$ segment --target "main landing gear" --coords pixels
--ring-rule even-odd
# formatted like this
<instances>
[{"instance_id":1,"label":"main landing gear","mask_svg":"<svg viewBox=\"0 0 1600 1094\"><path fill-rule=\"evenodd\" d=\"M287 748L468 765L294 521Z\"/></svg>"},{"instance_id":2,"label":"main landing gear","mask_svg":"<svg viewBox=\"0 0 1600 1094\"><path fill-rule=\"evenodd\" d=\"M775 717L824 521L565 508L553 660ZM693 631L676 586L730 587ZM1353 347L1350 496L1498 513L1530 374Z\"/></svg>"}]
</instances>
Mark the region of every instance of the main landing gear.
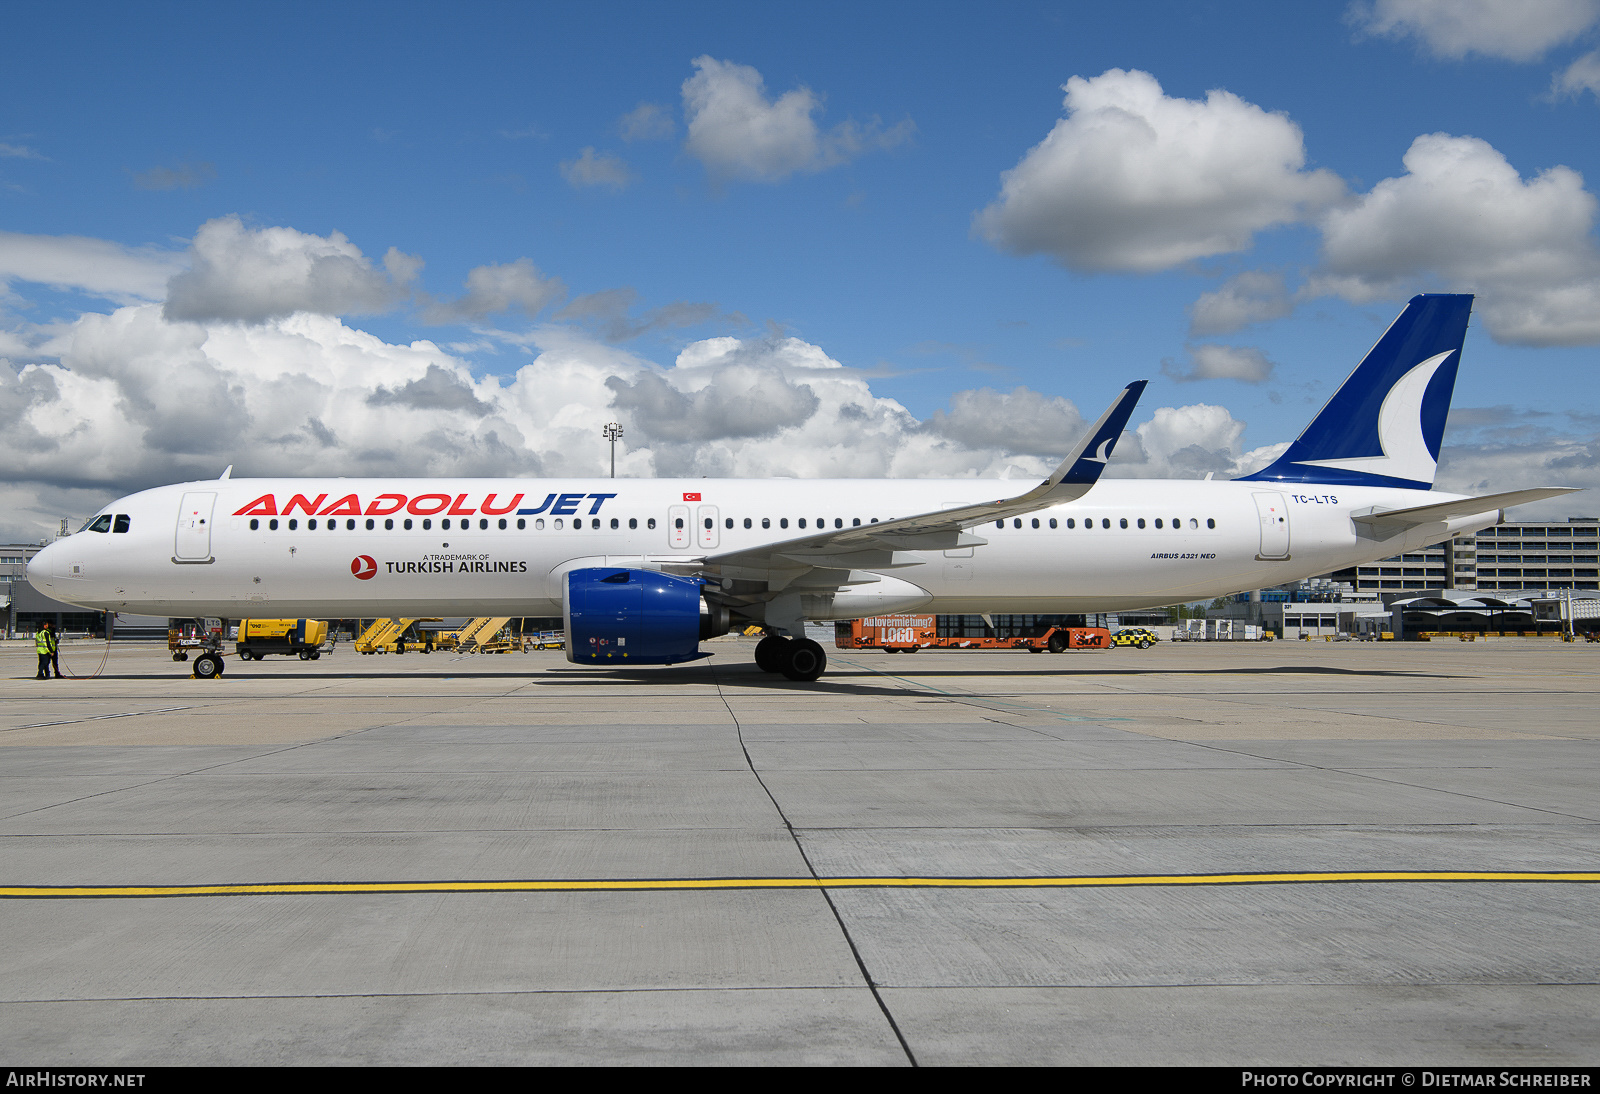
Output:
<instances>
[{"instance_id":1,"label":"main landing gear","mask_svg":"<svg viewBox=\"0 0 1600 1094\"><path fill-rule=\"evenodd\" d=\"M806 638L790 639L770 633L757 644L754 657L759 668L767 672L779 672L789 679L800 682L814 681L822 674L826 666L826 655L822 646L816 642Z\"/></svg>"}]
</instances>

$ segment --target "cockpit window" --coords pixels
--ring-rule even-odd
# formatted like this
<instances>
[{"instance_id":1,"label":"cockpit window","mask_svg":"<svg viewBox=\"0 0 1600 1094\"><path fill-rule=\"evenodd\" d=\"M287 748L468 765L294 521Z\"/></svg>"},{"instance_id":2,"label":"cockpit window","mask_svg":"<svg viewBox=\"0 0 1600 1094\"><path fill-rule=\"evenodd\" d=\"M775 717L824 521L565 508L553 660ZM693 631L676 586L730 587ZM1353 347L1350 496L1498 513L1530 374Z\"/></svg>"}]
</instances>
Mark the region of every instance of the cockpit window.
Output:
<instances>
[{"instance_id":1,"label":"cockpit window","mask_svg":"<svg viewBox=\"0 0 1600 1094\"><path fill-rule=\"evenodd\" d=\"M115 533L125 533L129 532L131 524L129 515L123 514L115 515L114 523L112 531Z\"/></svg>"},{"instance_id":2,"label":"cockpit window","mask_svg":"<svg viewBox=\"0 0 1600 1094\"><path fill-rule=\"evenodd\" d=\"M102 514L93 519L83 530L102 533L106 533L110 531L113 518L111 514Z\"/></svg>"}]
</instances>

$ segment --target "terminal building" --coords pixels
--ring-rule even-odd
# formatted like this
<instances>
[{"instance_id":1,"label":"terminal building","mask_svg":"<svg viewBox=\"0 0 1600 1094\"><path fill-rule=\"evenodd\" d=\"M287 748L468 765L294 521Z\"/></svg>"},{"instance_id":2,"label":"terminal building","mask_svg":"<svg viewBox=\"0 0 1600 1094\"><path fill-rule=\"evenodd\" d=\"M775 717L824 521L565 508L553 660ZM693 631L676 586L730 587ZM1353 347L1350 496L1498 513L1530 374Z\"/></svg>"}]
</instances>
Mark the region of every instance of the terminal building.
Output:
<instances>
[{"instance_id":1,"label":"terminal building","mask_svg":"<svg viewBox=\"0 0 1600 1094\"><path fill-rule=\"evenodd\" d=\"M1506 523L1400 555L1330 573L1295 584L1236 596L1231 603L1208 614L1260 622L1283 638L1388 634L1397 636L1426 631L1478 630L1490 633L1555 632L1567 618L1583 620L1584 629L1592 625L1584 608L1560 608L1563 600L1591 604L1600 597L1600 517L1570 517L1560 521Z\"/></svg>"},{"instance_id":2,"label":"terminal building","mask_svg":"<svg viewBox=\"0 0 1600 1094\"><path fill-rule=\"evenodd\" d=\"M1503 600L1508 592L1524 596L1571 590L1600 590L1600 517L1569 517L1563 522L1509 522L1416 551L1324 575L1334 581L1348 583L1356 592L1377 594L1388 600L1400 594L1447 589L1488 592Z\"/></svg>"}]
</instances>

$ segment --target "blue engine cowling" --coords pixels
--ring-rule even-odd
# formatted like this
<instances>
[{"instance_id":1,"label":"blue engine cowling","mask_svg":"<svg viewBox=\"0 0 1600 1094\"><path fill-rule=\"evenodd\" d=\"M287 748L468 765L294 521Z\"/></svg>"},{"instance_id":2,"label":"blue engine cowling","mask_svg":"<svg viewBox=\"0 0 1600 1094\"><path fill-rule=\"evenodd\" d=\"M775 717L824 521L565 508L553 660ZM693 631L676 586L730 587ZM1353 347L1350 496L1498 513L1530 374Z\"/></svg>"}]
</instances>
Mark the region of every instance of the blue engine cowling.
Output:
<instances>
[{"instance_id":1,"label":"blue engine cowling","mask_svg":"<svg viewBox=\"0 0 1600 1094\"><path fill-rule=\"evenodd\" d=\"M710 656L697 649L702 630L701 581L648 570L609 568L580 568L567 572L564 589L564 612L568 661L581 664L673 664Z\"/></svg>"}]
</instances>

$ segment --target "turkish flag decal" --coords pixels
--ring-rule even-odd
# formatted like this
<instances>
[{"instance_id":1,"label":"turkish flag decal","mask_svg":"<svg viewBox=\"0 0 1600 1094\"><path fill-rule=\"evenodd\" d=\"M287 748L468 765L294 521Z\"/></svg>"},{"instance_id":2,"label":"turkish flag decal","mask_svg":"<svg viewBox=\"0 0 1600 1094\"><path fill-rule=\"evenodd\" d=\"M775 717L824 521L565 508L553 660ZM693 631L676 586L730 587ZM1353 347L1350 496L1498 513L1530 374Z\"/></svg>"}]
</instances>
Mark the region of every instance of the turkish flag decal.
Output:
<instances>
[{"instance_id":1,"label":"turkish flag decal","mask_svg":"<svg viewBox=\"0 0 1600 1094\"><path fill-rule=\"evenodd\" d=\"M695 492L694 493L686 492L682 495L685 502L698 502L702 500L702 496L701 493Z\"/></svg>"}]
</instances>

